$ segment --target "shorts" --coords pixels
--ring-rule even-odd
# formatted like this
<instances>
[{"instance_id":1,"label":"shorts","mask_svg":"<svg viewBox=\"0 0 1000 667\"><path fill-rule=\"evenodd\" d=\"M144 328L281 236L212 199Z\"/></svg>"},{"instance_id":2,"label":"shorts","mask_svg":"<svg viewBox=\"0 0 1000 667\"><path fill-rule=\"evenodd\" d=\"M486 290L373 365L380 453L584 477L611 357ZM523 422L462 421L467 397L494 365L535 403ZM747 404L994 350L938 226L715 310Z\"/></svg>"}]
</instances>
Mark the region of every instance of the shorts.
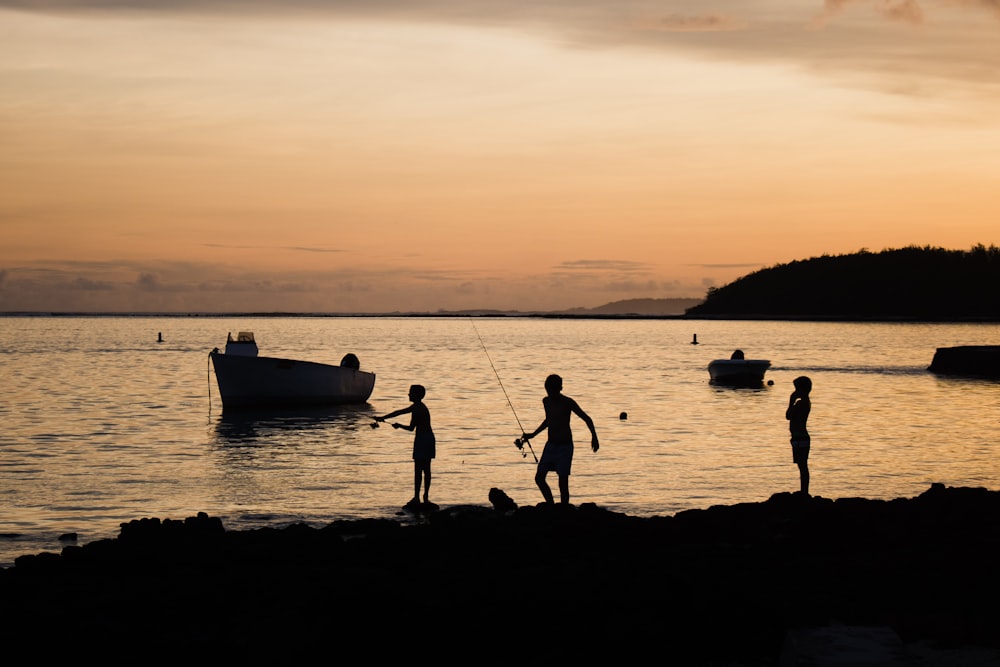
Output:
<instances>
[{"instance_id":1,"label":"shorts","mask_svg":"<svg viewBox=\"0 0 1000 667\"><path fill-rule=\"evenodd\" d=\"M793 452L793 462L797 464L806 463L809 455L811 442L809 438L794 438L790 440Z\"/></svg>"},{"instance_id":2,"label":"shorts","mask_svg":"<svg viewBox=\"0 0 1000 667\"><path fill-rule=\"evenodd\" d=\"M555 444L547 443L544 448L541 458L538 464L539 471L554 471L561 476L566 476L570 475L574 449L572 444Z\"/></svg>"},{"instance_id":3,"label":"shorts","mask_svg":"<svg viewBox=\"0 0 1000 667\"><path fill-rule=\"evenodd\" d=\"M435 458L436 454L436 439L433 432L422 432L415 435L413 449L413 460L427 460Z\"/></svg>"}]
</instances>

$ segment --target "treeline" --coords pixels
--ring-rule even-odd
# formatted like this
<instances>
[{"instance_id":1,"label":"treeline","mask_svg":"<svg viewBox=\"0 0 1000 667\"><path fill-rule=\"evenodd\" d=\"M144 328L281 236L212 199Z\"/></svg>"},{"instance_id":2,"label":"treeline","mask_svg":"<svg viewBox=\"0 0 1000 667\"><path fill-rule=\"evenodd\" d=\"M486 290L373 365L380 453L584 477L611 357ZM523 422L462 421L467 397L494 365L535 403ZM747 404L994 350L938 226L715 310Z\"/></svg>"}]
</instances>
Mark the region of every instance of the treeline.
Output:
<instances>
[{"instance_id":1,"label":"treeline","mask_svg":"<svg viewBox=\"0 0 1000 667\"><path fill-rule=\"evenodd\" d=\"M980 244L967 251L914 246L875 253L865 250L846 255L816 257L758 270L722 287L710 289L704 302L685 311L688 316L776 317L810 319L902 319L936 321L965 320L1000 321L1000 248Z\"/></svg>"}]
</instances>

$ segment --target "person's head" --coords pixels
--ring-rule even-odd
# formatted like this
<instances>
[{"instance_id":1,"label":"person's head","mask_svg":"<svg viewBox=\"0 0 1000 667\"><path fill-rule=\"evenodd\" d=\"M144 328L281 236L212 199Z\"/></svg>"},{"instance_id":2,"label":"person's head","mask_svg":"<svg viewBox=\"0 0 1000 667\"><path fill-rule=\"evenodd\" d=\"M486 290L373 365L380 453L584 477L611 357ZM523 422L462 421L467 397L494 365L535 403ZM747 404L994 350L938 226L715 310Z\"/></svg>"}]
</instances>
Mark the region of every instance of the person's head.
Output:
<instances>
[{"instance_id":1,"label":"person's head","mask_svg":"<svg viewBox=\"0 0 1000 667\"><path fill-rule=\"evenodd\" d=\"M812 387L812 383L810 378L806 376L801 376L794 379L793 384L797 393L801 395L808 395Z\"/></svg>"},{"instance_id":2,"label":"person's head","mask_svg":"<svg viewBox=\"0 0 1000 667\"><path fill-rule=\"evenodd\" d=\"M411 401L415 401L422 400L426 393L424 386L417 384L415 384L410 386L409 393L409 397Z\"/></svg>"},{"instance_id":3,"label":"person's head","mask_svg":"<svg viewBox=\"0 0 1000 667\"><path fill-rule=\"evenodd\" d=\"M545 389L550 394L555 394L561 392L563 384L562 383L562 378L556 374L552 374L547 377L545 381Z\"/></svg>"}]
</instances>

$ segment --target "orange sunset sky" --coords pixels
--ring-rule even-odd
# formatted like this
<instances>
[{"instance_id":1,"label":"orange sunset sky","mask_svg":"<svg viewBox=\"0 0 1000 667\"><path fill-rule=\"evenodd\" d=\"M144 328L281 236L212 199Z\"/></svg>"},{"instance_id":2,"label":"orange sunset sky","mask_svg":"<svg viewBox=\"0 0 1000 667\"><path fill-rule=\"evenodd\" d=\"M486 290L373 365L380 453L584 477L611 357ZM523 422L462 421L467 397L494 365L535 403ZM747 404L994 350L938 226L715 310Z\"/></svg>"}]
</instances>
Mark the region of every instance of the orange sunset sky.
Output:
<instances>
[{"instance_id":1,"label":"orange sunset sky","mask_svg":"<svg viewBox=\"0 0 1000 667\"><path fill-rule=\"evenodd\" d=\"M758 268L815 256L916 245L961 249L1000 243L1000 8L999 0L530 0L286 0L0 0L0 311L282 311L377 312L483 308L528 310L590 307L628 298L695 297Z\"/></svg>"}]
</instances>

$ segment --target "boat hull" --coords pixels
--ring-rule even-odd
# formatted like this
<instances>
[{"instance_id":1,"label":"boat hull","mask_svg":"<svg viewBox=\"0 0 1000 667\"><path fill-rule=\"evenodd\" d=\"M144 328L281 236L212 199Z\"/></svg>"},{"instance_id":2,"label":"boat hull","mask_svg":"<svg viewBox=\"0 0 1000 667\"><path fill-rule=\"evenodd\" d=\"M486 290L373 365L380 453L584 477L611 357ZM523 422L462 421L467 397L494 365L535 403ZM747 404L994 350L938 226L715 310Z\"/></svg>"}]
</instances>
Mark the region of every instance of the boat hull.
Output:
<instances>
[{"instance_id":1,"label":"boat hull","mask_svg":"<svg viewBox=\"0 0 1000 667\"><path fill-rule=\"evenodd\" d=\"M1000 379L1000 346L994 345L979 345L977 346L963 346L943 348L937 348L928 370L937 374Z\"/></svg>"},{"instance_id":2,"label":"boat hull","mask_svg":"<svg viewBox=\"0 0 1000 667\"><path fill-rule=\"evenodd\" d=\"M711 383L716 384L738 386L759 386L763 383L763 379L766 371L770 366L769 360L736 359L719 359L711 362L708 367Z\"/></svg>"},{"instance_id":3,"label":"boat hull","mask_svg":"<svg viewBox=\"0 0 1000 667\"><path fill-rule=\"evenodd\" d=\"M331 405L367 402L374 388L375 374L348 367L279 358L225 354L213 351L211 356L224 409Z\"/></svg>"}]
</instances>

